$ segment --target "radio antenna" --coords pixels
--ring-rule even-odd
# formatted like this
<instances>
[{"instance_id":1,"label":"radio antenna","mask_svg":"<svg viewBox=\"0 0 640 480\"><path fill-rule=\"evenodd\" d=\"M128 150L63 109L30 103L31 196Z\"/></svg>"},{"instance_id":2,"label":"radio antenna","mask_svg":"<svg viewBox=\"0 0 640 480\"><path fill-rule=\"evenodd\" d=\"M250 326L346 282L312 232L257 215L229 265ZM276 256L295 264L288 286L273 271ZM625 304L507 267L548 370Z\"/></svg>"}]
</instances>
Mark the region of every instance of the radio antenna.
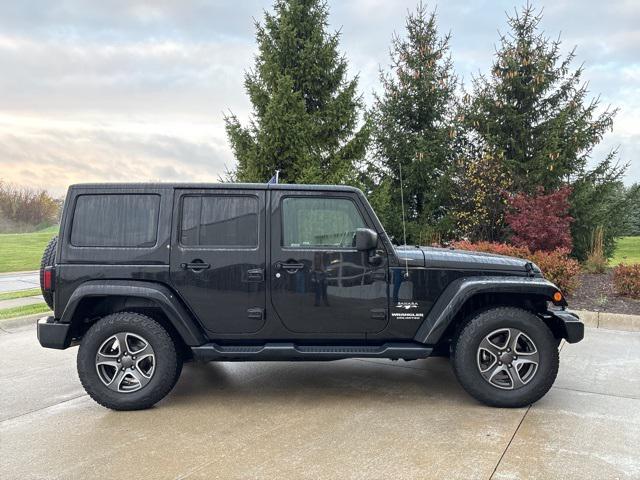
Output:
<instances>
[{"instance_id":1,"label":"radio antenna","mask_svg":"<svg viewBox=\"0 0 640 480\"><path fill-rule=\"evenodd\" d=\"M406 236L406 231L405 210L404 203L403 186L403 182L401 162L398 162L399 168L399 176L400 184L401 202L402 216L403 236L404 246L407 247ZM408 265L408 258L405 254L405 278L409 278Z\"/></svg>"}]
</instances>

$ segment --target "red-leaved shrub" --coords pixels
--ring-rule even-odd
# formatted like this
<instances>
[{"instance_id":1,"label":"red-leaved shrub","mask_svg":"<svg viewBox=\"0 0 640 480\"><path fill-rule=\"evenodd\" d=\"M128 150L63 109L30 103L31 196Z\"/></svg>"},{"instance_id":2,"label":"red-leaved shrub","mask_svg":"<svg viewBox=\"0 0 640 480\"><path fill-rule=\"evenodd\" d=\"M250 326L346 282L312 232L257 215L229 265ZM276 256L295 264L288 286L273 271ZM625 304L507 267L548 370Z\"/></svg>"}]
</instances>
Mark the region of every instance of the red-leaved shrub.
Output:
<instances>
[{"instance_id":1,"label":"red-leaved shrub","mask_svg":"<svg viewBox=\"0 0 640 480\"><path fill-rule=\"evenodd\" d=\"M570 226L573 219L569 214L569 197L571 193L570 187L564 187L554 192L545 194L543 188L539 187L535 195L519 194L511 197L508 202L508 210L505 219L512 232L511 243L516 246L529 248L530 251L535 252L540 250L551 251L558 249L572 249L572 240L570 230Z\"/></svg>"},{"instance_id":2,"label":"red-leaved shrub","mask_svg":"<svg viewBox=\"0 0 640 480\"><path fill-rule=\"evenodd\" d=\"M580 273L580 263L569 257L570 250L564 249L559 249L549 252L542 251L532 252L526 247L518 247L502 243L482 242L473 243L468 241L459 241L452 244L454 248L463 250L478 251L521 258L530 260L540 267L545 277L556 285L563 293L570 293L577 287L578 281L577 275Z\"/></svg>"},{"instance_id":3,"label":"red-leaved shrub","mask_svg":"<svg viewBox=\"0 0 640 480\"><path fill-rule=\"evenodd\" d=\"M640 298L640 264L635 264L627 265L621 264L614 268L614 276L613 276L615 288L618 294L623 296L627 296L635 298Z\"/></svg>"},{"instance_id":4,"label":"red-leaved shrub","mask_svg":"<svg viewBox=\"0 0 640 480\"><path fill-rule=\"evenodd\" d=\"M518 247L502 243L482 241L477 242L463 241L458 241L451 244L451 246L457 249L483 252L515 257L524 258L530 257L531 253L529 249L525 247Z\"/></svg>"}]
</instances>

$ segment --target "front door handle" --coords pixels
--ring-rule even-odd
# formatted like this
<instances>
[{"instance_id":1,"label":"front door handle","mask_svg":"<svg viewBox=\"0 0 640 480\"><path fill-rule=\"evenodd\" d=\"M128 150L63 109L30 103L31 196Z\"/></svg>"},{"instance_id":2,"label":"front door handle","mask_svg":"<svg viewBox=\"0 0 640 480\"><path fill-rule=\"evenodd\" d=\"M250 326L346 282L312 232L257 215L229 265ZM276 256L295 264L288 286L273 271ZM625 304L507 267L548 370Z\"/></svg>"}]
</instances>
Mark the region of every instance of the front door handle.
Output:
<instances>
[{"instance_id":1,"label":"front door handle","mask_svg":"<svg viewBox=\"0 0 640 480\"><path fill-rule=\"evenodd\" d=\"M203 261L193 261L195 262L185 263L181 263L181 268L185 269L189 269L195 271L199 271L208 269L212 266L210 264L202 262Z\"/></svg>"},{"instance_id":2,"label":"front door handle","mask_svg":"<svg viewBox=\"0 0 640 480\"><path fill-rule=\"evenodd\" d=\"M294 273L298 270L303 269L305 265L301 263L287 263L279 262L275 265L277 269L283 269L289 273Z\"/></svg>"}]
</instances>

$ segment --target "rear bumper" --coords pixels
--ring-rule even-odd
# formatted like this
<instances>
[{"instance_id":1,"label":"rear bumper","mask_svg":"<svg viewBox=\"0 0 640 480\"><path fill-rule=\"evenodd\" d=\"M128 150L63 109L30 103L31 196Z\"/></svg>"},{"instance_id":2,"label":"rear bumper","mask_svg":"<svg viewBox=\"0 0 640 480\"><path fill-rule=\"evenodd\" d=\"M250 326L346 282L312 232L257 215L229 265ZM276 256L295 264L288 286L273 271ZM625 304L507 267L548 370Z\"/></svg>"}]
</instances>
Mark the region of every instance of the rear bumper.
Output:
<instances>
[{"instance_id":1,"label":"rear bumper","mask_svg":"<svg viewBox=\"0 0 640 480\"><path fill-rule=\"evenodd\" d=\"M556 326L561 337L565 339L569 343L576 343L580 341L584 338L584 325L577 314L568 310L555 310L550 313L554 318Z\"/></svg>"},{"instance_id":2,"label":"rear bumper","mask_svg":"<svg viewBox=\"0 0 640 480\"><path fill-rule=\"evenodd\" d=\"M37 323L37 335L39 343L45 348L66 349L70 343L70 338L69 334L70 324L57 322L53 316L49 316L40 318Z\"/></svg>"}]
</instances>

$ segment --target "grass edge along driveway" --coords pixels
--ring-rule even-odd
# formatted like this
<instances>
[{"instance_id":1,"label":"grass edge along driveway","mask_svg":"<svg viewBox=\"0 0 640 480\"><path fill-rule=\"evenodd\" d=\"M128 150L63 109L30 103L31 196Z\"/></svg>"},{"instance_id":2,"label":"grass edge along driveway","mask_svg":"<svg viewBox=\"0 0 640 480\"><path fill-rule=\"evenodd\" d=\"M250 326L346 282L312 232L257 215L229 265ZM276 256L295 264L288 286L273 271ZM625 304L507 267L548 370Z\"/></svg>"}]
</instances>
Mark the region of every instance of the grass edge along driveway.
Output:
<instances>
[{"instance_id":1,"label":"grass edge along driveway","mask_svg":"<svg viewBox=\"0 0 640 480\"><path fill-rule=\"evenodd\" d=\"M16 307L4 309L0 309L0 321L34 314L50 312L50 308L43 301L42 303L31 304L23 306Z\"/></svg>"}]
</instances>

